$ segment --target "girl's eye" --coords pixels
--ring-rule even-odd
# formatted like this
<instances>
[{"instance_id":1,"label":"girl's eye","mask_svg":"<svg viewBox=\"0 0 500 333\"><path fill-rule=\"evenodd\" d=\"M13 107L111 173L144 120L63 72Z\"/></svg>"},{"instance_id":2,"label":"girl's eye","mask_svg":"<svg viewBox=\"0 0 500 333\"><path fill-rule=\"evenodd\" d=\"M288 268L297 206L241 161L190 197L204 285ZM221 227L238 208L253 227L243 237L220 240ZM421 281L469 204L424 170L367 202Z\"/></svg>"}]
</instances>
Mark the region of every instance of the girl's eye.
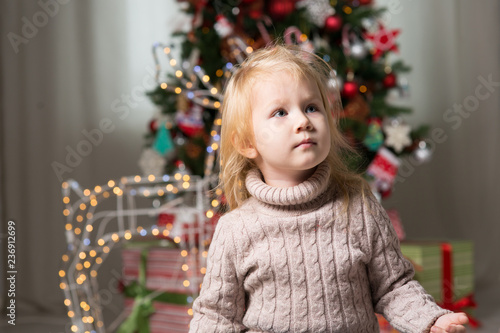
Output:
<instances>
[{"instance_id":1,"label":"girl's eye","mask_svg":"<svg viewBox=\"0 0 500 333\"><path fill-rule=\"evenodd\" d=\"M287 113L283 110L277 110L273 115L273 117L284 117L286 114Z\"/></svg>"},{"instance_id":2,"label":"girl's eye","mask_svg":"<svg viewBox=\"0 0 500 333\"><path fill-rule=\"evenodd\" d=\"M311 113L316 112L318 111L317 107L313 105L309 105L306 109L306 113Z\"/></svg>"}]
</instances>

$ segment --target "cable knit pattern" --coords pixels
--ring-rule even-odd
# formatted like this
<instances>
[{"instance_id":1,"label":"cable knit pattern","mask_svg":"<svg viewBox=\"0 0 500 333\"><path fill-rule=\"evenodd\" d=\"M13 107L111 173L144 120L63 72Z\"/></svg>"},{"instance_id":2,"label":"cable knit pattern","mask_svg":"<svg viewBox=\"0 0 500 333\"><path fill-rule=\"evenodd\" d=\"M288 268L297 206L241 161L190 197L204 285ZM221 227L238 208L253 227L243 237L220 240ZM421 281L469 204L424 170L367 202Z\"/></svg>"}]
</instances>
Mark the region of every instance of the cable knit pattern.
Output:
<instances>
[{"instance_id":1,"label":"cable knit pattern","mask_svg":"<svg viewBox=\"0 0 500 333\"><path fill-rule=\"evenodd\" d=\"M401 332L427 332L438 317L449 312L440 308L416 281L412 281L413 267L400 253L399 243L385 211L372 196L363 199L361 195L352 195L347 212L331 183L329 167L323 162L308 180L294 187L284 188L271 187L264 183L258 170L253 170L247 175L246 186L252 196L241 207L226 214L220 219L209 250L207 271L200 294L193 304L194 315L190 325L190 332L378 332L378 325L374 312L382 313Z\"/></svg>"}]
</instances>

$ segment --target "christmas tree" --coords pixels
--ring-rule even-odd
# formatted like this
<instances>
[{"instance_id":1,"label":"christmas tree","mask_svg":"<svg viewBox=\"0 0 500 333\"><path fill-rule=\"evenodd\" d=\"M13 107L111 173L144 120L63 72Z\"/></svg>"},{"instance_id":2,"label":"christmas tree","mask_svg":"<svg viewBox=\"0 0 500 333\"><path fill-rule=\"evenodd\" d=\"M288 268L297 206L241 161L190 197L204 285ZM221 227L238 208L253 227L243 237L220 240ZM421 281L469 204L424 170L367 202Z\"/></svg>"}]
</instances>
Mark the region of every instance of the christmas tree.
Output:
<instances>
[{"instance_id":1,"label":"christmas tree","mask_svg":"<svg viewBox=\"0 0 500 333\"><path fill-rule=\"evenodd\" d=\"M381 19L385 9L374 7L371 0L257 0L221 1L191 0L181 2L183 9L193 17L191 30L174 33L181 59L172 58L172 46L157 44L153 48L158 71L158 87L148 95L161 111L150 122L146 142L146 148L140 162L144 173L172 173L179 170L202 176L213 171L206 164L215 165L214 153L218 147L218 122L222 88L230 76L232 67L243 61L248 54L278 39L288 44L297 44L303 49L317 54L332 66L336 79L330 82L340 90L344 109L340 123L343 131L361 154L349 163L364 172L375 192L384 197L391 193L401 155L413 154L417 161L426 161L431 153L423 138L427 130L426 125L413 129L402 120L401 116L412 111L408 108L395 106L388 102L389 96L407 93L408 83L401 74L410 70L402 61L390 62L391 54L398 52L396 38L400 32L384 26ZM166 59L171 70L160 67L160 59Z\"/></svg>"}]
</instances>

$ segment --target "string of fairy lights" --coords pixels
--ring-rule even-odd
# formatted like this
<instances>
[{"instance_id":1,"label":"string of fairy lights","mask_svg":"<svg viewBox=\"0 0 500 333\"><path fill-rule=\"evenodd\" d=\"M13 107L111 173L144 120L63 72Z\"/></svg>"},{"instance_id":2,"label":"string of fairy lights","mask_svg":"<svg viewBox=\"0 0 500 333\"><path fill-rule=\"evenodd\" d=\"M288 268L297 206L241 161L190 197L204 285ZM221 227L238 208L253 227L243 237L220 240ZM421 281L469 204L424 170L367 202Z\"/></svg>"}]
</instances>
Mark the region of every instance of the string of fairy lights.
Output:
<instances>
[{"instance_id":1,"label":"string of fairy lights","mask_svg":"<svg viewBox=\"0 0 500 333\"><path fill-rule=\"evenodd\" d=\"M114 246L124 241L128 241L137 236L155 236L172 237L173 242L179 246L181 257L198 256L198 260L189 260L192 266L182 264L182 270L187 273L191 270L202 274L186 274L186 278L180 281L188 294L196 295L206 269L205 263L207 255L206 244L212 233L201 223L186 230L187 237L183 239L180 235L171 235L172 223L161 227L154 224L147 227L139 224L138 216L156 216L163 212L176 213L176 210L191 210L197 214L198 221L202 221L213 216L220 201L214 199L210 203L206 202L207 181L201 177L178 174L172 176L166 175L159 177L151 175L146 177L136 176L122 178L118 181L111 180L105 185L83 190L75 180L69 180L62 184L64 211L67 221L65 226L68 250L62 257L63 266L59 272L61 280L60 286L65 296L64 304L69 308L67 314L72 320L71 332L105 332L97 280L98 270ZM152 198L189 192L195 192L196 202L194 207L179 205L182 201L175 199L163 206L142 208L136 206L136 197ZM96 211L105 199L116 198L116 210ZM190 308L187 313L193 314ZM199 236L199 242L194 241Z\"/></svg>"}]
</instances>

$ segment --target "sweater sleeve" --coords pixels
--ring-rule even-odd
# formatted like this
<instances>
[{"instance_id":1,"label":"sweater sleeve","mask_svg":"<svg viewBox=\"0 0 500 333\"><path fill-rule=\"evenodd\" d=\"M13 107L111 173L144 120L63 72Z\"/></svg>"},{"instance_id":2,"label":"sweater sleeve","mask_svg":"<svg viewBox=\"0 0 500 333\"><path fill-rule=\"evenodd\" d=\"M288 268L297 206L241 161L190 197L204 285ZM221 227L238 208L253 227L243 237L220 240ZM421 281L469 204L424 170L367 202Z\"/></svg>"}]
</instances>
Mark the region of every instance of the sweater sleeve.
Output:
<instances>
[{"instance_id":1,"label":"sweater sleeve","mask_svg":"<svg viewBox=\"0 0 500 333\"><path fill-rule=\"evenodd\" d=\"M385 211L374 198L369 197L362 206L365 226L367 230L371 256L367 267L375 312L382 314L395 328L403 332L428 332L438 317L450 312L439 307L418 282L413 280L414 272L412 264L404 258L400 250L399 240Z\"/></svg>"},{"instance_id":2,"label":"sweater sleeve","mask_svg":"<svg viewBox=\"0 0 500 333\"><path fill-rule=\"evenodd\" d=\"M198 332L202 333L211 332L240 332L245 329L241 322L243 317L245 304L245 296L242 279L238 276L236 266L236 249L231 229L230 223L223 217L218 222L208 253L208 260L206 273L202 285L200 294L195 301L193 305L193 317L190 323L190 328L189 332Z\"/></svg>"}]
</instances>

